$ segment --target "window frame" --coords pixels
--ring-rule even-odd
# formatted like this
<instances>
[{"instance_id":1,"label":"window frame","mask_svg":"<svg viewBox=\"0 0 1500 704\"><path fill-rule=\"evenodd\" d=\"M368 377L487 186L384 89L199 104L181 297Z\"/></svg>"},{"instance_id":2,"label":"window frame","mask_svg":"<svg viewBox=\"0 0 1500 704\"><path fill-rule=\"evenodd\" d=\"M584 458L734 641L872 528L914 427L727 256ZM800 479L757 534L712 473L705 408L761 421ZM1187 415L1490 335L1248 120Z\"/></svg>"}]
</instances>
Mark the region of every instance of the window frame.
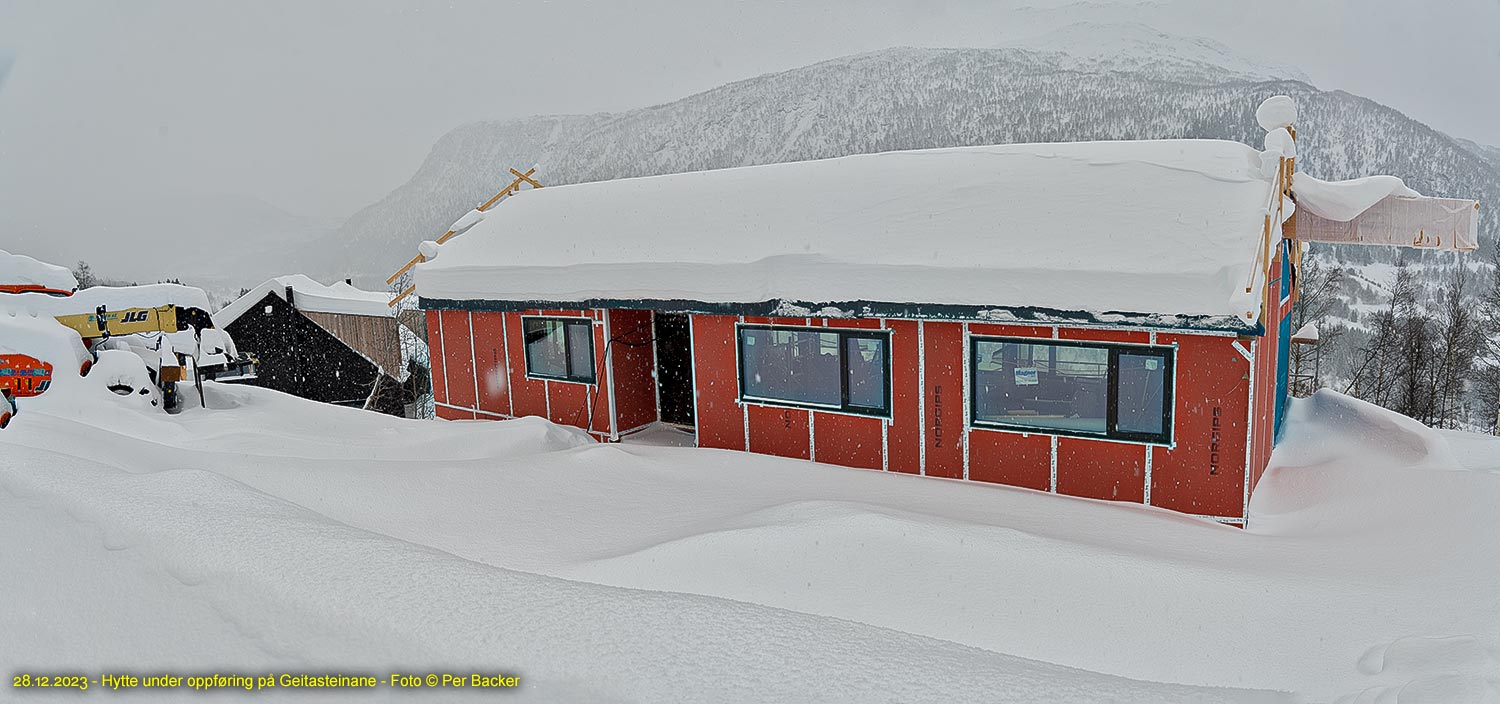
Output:
<instances>
[{"instance_id":1,"label":"window frame","mask_svg":"<svg viewBox=\"0 0 1500 704\"><path fill-rule=\"evenodd\" d=\"M890 329L854 328L737 323L735 327L735 347L738 395L737 403L811 410L882 419L888 421L892 418L892 385L893 365ZM840 405L821 404L749 395L746 390L745 356L743 352L744 334L745 330L804 332L838 335L840 400ZM849 369L846 351L849 339L876 339L882 342L884 353L884 382L882 392L883 409L849 404Z\"/></svg>"},{"instance_id":2,"label":"window frame","mask_svg":"<svg viewBox=\"0 0 1500 704\"><path fill-rule=\"evenodd\" d=\"M524 377L531 379L593 385L598 383L598 363L594 343L594 320L586 316L556 316L535 315L521 317L521 331L524 365ZM565 375L561 376L534 372L530 345L526 341L527 322L532 320L549 321L557 321L563 324ZM575 375L568 329L572 327L584 325L588 328L590 359L589 377Z\"/></svg>"},{"instance_id":3,"label":"window frame","mask_svg":"<svg viewBox=\"0 0 1500 704\"><path fill-rule=\"evenodd\" d=\"M1175 405L1177 388L1175 358L1178 346L1045 338L1034 338L982 335L970 335L965 372L968 378L969 407L968 418L970 428L1050 436L1087 438L1106 441L1175 447ZM1105 429L1103 433L1013 424L979 418L978 346L981 342L1020 344L1107 350L1105 388ZM1122 353L1143 356L1154 356L1163 360L1163 383L1162 433L1127 432L1118 430L1119 358Z\"/></svg>"}]
</instances>

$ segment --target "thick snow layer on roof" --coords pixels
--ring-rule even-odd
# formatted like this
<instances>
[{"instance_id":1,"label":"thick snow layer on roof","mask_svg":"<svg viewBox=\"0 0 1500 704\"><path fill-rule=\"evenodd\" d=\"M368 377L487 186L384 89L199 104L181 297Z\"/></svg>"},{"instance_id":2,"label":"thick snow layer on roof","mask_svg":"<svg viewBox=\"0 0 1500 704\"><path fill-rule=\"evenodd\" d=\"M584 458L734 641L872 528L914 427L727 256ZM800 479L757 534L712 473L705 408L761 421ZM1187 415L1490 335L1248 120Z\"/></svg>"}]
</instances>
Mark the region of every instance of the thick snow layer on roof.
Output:
<instances>
[{"instance_id":1,"label":"thick snow layer on roof","mask_svg":"<svg viewBox=\"0 0 1500 704\"><path fill-rule=\"evenodd\" d=\"M13 254L0 249L0 286L10 285L19 286L33 285L63 291L72 291L78 285L74 276L67 268L39 261L29 256Z\"/></svg>"},{"instance_id":2,"label":"thick snow layer on roof","mask_svg":"<svg viewBox=\"0 0 1500 704\"><path fill-rule=\"evenodd\" d=\"M1399 177L1387 175L1377 175L1342 181L1331 182L1318 179L1299 172L1293 176L1293 189L1298 207L1325 219L1341 222L1351 221L1389 196L1420 198L1421 194L1405 185Z\"/></svg>"},{"instance_id":3,"label":"thick snow layer on roof","mask_svg":"<svg viewBox=\"0 0 1500 704\"><path fill-rule=\"evenodd\" d=\"M388 292L375 292L362 290L342 281L327 286L301 274L292 274L273 278L264 282L214 314L215 325L221 328L225 327L263 299L267 293L275 293L285 299L285 289L290 286L294 292L294 305L299 310L311 312L388 317L392 315L388 302L391 296Z\"/></svg>"},{"instance_id":4,"label":"thick snow layer on roof","mask_svg":"<svg viewBox=\"0 0 1500 704\"><path fill-rule=\"evenodd\" d=\"M1209 139L1008 145L898 152L545 188L515 195L462 236L443 245L440 258L417 266L417 294L426 299L575 302L603 299L685 300L712 303L790 302L812 304L860 301L1240 318L1259 309L1259 294L1244 292L1260 245L1271 183L1260 171L1260 153L1246 145Z\"/></svg>"}]
</instances>

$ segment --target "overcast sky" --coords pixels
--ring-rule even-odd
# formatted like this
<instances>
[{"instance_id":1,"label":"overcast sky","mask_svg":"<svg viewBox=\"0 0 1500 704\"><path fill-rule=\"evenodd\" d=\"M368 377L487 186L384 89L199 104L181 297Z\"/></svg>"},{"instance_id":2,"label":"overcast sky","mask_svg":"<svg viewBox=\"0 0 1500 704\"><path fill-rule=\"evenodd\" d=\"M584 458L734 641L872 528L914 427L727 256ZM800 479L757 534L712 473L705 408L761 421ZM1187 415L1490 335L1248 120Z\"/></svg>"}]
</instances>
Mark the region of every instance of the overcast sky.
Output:
<instances>
[{"instance_id":1,"label":"overcast sky","mask_svg":"<svg viewBox=\"0 0 1500 704\"><path fill-rule=\"evenodd\" d=\"M80 203L223 192L255 196L292 212L336 222L405 181L441 133L466 121L552 113L620 110L673 100L729 81L892 45L993 46L1010 37L1073 21L1143 21L1168 32L1207 35L1251 56L1297 65L1322 88L1338 88L1375 98L1455 135L1500 145L1500 0L1317 0L1110 2L978 2L970 0L805 0L789 2L714 0L410 2L366 0L87 2L68 0L0 0L0 66L8 50L15 60L0 92L0 216L55 220ZM1010 5L1041 5L1041 10L1014 11Z\"/></svg>"}]
</instances>

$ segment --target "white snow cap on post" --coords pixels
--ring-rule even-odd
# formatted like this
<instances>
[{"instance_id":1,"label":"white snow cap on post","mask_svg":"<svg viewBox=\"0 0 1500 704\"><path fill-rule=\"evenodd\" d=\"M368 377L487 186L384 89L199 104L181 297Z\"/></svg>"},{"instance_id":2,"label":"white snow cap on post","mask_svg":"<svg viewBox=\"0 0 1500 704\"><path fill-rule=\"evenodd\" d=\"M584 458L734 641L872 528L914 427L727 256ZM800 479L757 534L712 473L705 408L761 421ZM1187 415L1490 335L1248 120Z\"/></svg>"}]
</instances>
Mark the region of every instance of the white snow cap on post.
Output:
<instances>
[{"instance_id":1,"label":"white snow cap on post","mask_svg":"<svg viewBox=\"0 0 1500 704\"><path fill-rule=\"evenodd\" d=\"M1278 95L1265 100L1256 110L1256 120L1261 127L1268 132L1288 127L1295 123L1298 117L1296 104L1290 96Z\"/></svg>"},{"instance_id":2,"label":"white snow cap on post","mask_svg":"<svg viewBox=\"0 0 1500 704\"><path fill-rule=\"evenodd\" d=\"M1282 127L1271 131L1266 134L1263 144L1267 152L1276 153L1288 158L1297 157L1295 140L1288 129Z\"/></svg>"},{"instance_id":3,"label":"white snow cap on post","mask_svg":"<svg viewBox=\"0 0 1500 704\"><path fill-rule=\"evenodd\" d=\"M420 243L418 249L419 254L426 260L430 261L434 260L438 257L441 247L437 242L431 240L427 240Z\"/></svg>"}]
</instances>

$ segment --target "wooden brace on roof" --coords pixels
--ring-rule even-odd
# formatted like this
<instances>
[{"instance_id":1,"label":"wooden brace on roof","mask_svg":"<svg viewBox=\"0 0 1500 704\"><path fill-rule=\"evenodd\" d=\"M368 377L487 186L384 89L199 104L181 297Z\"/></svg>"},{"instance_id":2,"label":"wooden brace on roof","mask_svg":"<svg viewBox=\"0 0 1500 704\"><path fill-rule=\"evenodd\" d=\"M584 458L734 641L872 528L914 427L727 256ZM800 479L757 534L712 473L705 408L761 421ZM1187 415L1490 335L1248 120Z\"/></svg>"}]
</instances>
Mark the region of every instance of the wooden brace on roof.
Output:
<instances>
[{"instance_id":1,"label":"wooden brace on roof","mask_svg":"<svg viewBox=\"0 0 1500 704\"><path fill-rule=\"evenodd\" d=\"M508 169L510 173L516 177L513 181L491 198L475 209L482 212L487 211L505 197L519 192L522 183L528 184L534 189L543 187L533 176L537 169L533 167L523 173L513 168ZM426 260L424 256L418 254L396 272L387 279L387 284L391 284L407 273L417 264ZM409 286L392 299L388 305L393 307L401 300L414 291L415 286ZM441 245L456 235L455 230L450 230L435 241Z\"/></svg>"}]
</instances>

